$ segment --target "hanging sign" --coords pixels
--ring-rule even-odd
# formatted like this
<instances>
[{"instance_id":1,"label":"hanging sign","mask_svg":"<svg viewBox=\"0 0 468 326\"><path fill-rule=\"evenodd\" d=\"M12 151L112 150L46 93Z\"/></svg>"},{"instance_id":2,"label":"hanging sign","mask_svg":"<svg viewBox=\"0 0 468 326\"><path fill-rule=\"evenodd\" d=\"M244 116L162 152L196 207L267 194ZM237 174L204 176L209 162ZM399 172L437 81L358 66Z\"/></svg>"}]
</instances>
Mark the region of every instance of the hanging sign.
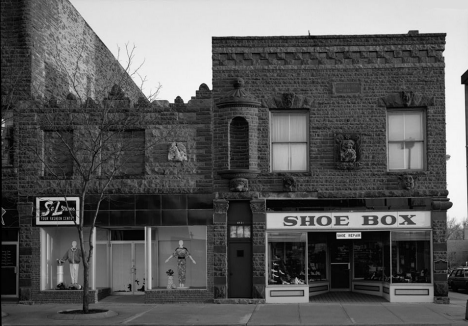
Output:
<instances>
[{"instance_id":1,"label":"hanging sign","mask_svg":"<svg viewBox=\"0 0 468 326\"><path fill-rule=\"evenodd\" d=\"M79 197L36 197L36 225L74 225L79 223Z\"/></svg>"},{"instance_id":2,"label":"hanging sign","mask_svg":"<svg viewBox=\"0 0 468 326\"><path fill-rule=\"evenodd\" d=\"M340 233L336 233L336 239L361 239L361 232L338 232Z\"/></svg>"},{"instance_id":3,"label":"hanging sign","mask_svg":"<svg viewBox=\"0 0 468 326\"><path fill-rule=\"evenodd\" d=\"M371 229L408 228L412 229L417 228L431 228L431 211L401 211L397 212L393 211L378 212L372 211L366 211L364 212L289 212L267 213L267 229L301 229L305 230L330 229Z\"/></svg>"}]
</instances>

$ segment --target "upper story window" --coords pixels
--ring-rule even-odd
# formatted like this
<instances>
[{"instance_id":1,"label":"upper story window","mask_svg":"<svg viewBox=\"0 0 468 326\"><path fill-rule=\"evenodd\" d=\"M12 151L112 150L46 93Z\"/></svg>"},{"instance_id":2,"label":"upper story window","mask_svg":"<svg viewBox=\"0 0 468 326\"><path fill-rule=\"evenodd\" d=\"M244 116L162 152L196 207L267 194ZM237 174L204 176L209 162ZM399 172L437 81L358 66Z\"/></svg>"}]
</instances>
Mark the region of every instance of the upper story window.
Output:
<instances>
[{"instance_id":1,"label":"upper story window","mask_svg":"<svg viewBox=\"0 0 468 326\"><path fill-rule=\"evenodd\" d=\"M271 112L271 154L272 170L276 172L279 171L308 171L308 113L300 112Z\"/></svg>"},{"instance_id":2,"label":"upper story window","mask_svg":"<svg viewBox=\"0 0 468 326\"><path fill-rule=\"evenodd\" d=\"M425 139L424 114L424 110L388 110L387 115L387 129L388 153L387 157L388 167L389 171L400 170L423 170L425 166Z\"/></svg>"},{"instance_id":3,"label":"upper story window","mask_svg":"<svg viewBox=\"0 0 468 326\"><path fill-rule=\"evenodd\" d=\"M143 175L145 167L145 130L131 130L125 130L111 131L108 139L104 145L101 155L103 175L112 176L130 176Z\"/></svg>"},{"instance_id":4,"label":"upper story window","mask_svg":"<svg viewBox=\"0 0 468 326\"><path fill-rule=\"evenodd\" d=\"M72 154L73 148L73 131L69 130L44 130L44 176L68 177L73 175L73 158Z\"/></svg>"},{"instance_id":5,"label":"upper story window","mask_svg":"<svg viewBox=\"0 0 468 326\"><path fill-rule=\"evenodd\" d=\"M13 138L13 116L12 111L8 111L4 110L6 111L2 111L1 124L1 138L2 146L1 150L2 154L2 167L9 166L13 165L14 152L13 143L14 145Z\"/></svg>"}]
</instances>

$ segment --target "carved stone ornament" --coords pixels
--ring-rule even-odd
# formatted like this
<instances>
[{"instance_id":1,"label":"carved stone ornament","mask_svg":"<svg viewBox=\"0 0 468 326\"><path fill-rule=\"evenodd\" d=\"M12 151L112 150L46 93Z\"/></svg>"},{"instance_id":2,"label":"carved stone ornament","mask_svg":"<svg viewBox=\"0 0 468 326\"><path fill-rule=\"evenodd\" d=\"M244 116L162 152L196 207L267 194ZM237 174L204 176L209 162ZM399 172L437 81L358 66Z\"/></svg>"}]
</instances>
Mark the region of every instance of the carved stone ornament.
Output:
<instances>
[{"instance_id":1,"label":"carved stone ornament","mask_svg":"<svg viewBox=\"0 0 468 326\"><path fill-rule=\"evenodd\" d=\"M265 108L275 109L276 108L300 109L303 108L310 108L314 107L314 102L312 98L307 96L302 95L298 95L294 93L284 93L280 94L276 94L265 98L261 100L261 106Z\"/></svg>"},{"instance_id":2,"label":"carved stone ornament","mask_svg":"<svg viewBox=\"0 0 468 326\"><path fill-rule=\"evenodd\" d=\"M359 169L361 165L360 158L361 160L361 138L359 134L343 134L335 134L335 153L336 168L339 169L350 170Z\"/></svg>"},{"instance_id":3,"label":"carved stone ornament","mask_svg":"<svg viewBox=\"0 0 468 326\"><path fill-rule=\"evenodd\" d=\"M415 182L417 178L417 176L409 175L401 175L397 177L399 178L400 184L402 188L407 190L411 190L415 188Z\"/></svg>"},{"instance_id":4,"label":"carved stone ornament","mask_svg":"<svg viewBox=\"0 0 468 326\"><path fill-rule=\"evenodd\" d=\"M208 86L204 83L203 82L200 86L198 91L196 91L196 98L199 99L209 99L212 97L212 93Z\"/></svg>"},{"instance_id":5,"label":"carved stone ornament","mask_svg":"<svg viewBox=\"0 0 468 326\"><path fill-rule=\"evenodd\" d=\"M381 107L413 107L430 106L434 105L434 96L429 96L423 95L419 93L407 90L404 90L397 93L390 94L386 96L379 99L377 104Z\"/></svg>"},{"instance_id":6,"label":"carved stone ornament","mask_svg":"<svg viewBox=\"0 0 468 326\"><path fill-rule=\"evenodd\" d=\"M214 200L213 202L214 208L214 212L219 214L226 213L227 213L229 206L229 202L226 200Z\"/></svg>"},{"instance_id":7,"label":"carved stone ornament","mask_svg":"<svg viewBox=\"0 0 468 326\"><path fill-rule=\"evenodd\" d=\"M289 192L294 191L296 190L297 184L296 180L293 176L289 175L285 175L283 179L283 190Z\"/></svg>"},{"instance_id":8,"label":"carved stone ornament","mask_svg":"<svg viewBox=\"0 0 468 326\"><path fill-rule=\"evenodd\" d=\"M218 108L233 107L260 107L260 102L256 98L244 89L245 81L241 78L236 78L233 84L234 90L229 91L223 94L222 98L215 102Z\"/></svg>"},{"instance_id":9,"label":"carved stone ornament","mask_svg":"<svg viewBox=\"0 0 468 326\"><path fill-rule=\"evenodd\" d=\"M177 105L184 104L184 100L179 96L177 96L174 101L174 104L179 104Z\"/></svg>"},{"instance_id":10,"label":"carved stone ornament","mask_svg":"<svg viewBox=\"0 0 468 326\"><path fill-rule=\"evenodd\" d=\"M295 94L293 93L283 93L282 96L282 104L284 108L290 108L293 106L294 102Z\"/></svg>"},{"instance_id":11,"label":"carved stone ornament","mask_svg":"<svg viewBox=\"0 0 468 326\"><path fill-rule=\"evenodd\" d=\"M264 213L266 210L266 204L265 200L253 200L250 202L250 206L253 213Z\"/></svg>"},{"instance_id":12,"label":"carved stone ornament","mask_svg":"<svg viewBox=\"0 0 468 326\"><path fill-rule=\"evenodd\" d=\"M447 210L451 208L453 204L453 203L449 201L449 198L445 198L443 199L433 200L432 203L432 208L435 210Z\"/></svg>"},{"instance_id":13,"label":"carved stone ornament","mask_svg":"<svg viewBox=\"0 0 468 326\"><path fill-rule=\"evenodd\" d=\"M168 156L168 160L171 161L179 161L177 162L187 161L187 153L186 148L182 143L178 142L173 142L169 148Z\"/></svg>"},{"instance_id":14,"label":"carved stone ornament","mask_svg":"<svg viewBox=\"0 0 468 326\"><path fill-rule=\"evenodd\" d=\"M249 190L248 187L248 180L243 178L234 178L236 179L231 179L229 182L229 188L231 192L245 192Z\"/></svg>"}]
</instances>

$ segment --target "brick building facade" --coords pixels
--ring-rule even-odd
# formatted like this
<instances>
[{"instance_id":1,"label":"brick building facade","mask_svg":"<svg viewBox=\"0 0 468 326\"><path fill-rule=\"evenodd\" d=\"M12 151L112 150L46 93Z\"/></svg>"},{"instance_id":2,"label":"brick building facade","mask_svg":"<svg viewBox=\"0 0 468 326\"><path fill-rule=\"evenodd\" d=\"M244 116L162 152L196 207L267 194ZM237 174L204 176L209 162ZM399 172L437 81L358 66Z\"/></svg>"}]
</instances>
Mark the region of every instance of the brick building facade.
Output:
<instances>
[{"instance_id":1,"label":"brick building facade","mask_svg":"<svg viewBox=\"0 0 468 326\"><path fill-rule=\"evenodd\" d=\"M55 141L48 131L67 132L75 147L83 133L80 123L63 129L41 125L48 113L112 108L116 114L133 117L139 121L120 142L132 144L125 173L110 185L96 221L96 249L91 271L91 301L95 301L109 294L144 294L146 302L308 302L309 297L333 290L360 292L384 297L391 302L444 302L448 301L447 271L446 212L451 206L446 188L444 62L445 34L368 35L284 37L213 37L213 91L203 84L187 104L178 97L173 104L162 100L150 104L137 99L142 95L132 86L99 88L110 72L99 70L111 55L66 0L47 3L23 1L21 5L24 33L18 33L11 21L5 20L9 52L31 53L32 60L17 99L28 100L35 96L33 89L50 101L33 105L31 101L15 102L11 137L14 150L11 165L2 167L2 207L8 210L2 228L2 248L9 248L11 267L19 272L1 279L16 284L7 295L37 302L80 302L80 291L60 290L55 286L71 277L67 267L59 269L55 260L65 253L76 232L72 224L43 219L50 205L63 205L64 195L76 197L76 166L68 165L69 175L59 180L46 174L42 163L28 148L44 148L43 160L54 151ZM46 31L63 22L65 28L53 38L64 41L78 24L88 41L77 94L52 59L54 49ZM87 226L97 197L91 193L84 202L84 219ZM62 61L74 61L78 44L64 44ZM168 269L173 269L176 291L168 281ZM31 36L41 44L37 53L30 47ZM13 94L2 89L2 105ZM8 1L2 1L2 9L15 12ZM77 98L93 98L93 107ZM58 12L58 20L43 17ZM2 79L9 66L2 62ZM196 264L187 259L188 251ZM32 9L42 14L31 15Z\"/></svg>"}]
</instances>

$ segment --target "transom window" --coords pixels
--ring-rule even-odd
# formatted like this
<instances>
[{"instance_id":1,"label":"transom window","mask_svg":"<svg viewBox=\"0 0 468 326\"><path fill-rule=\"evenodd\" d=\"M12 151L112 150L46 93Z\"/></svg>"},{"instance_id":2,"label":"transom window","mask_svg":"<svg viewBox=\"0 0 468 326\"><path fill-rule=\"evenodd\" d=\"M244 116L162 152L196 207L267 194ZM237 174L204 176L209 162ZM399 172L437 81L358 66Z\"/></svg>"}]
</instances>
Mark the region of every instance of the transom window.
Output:
<instances>
[{"instance_id":1,"label":"transom window","mask_svg":"<svg viewBox=\"0 0 468 326\"><path fill-rule=\"evenodd\" d=\"M388 170L423 170L425 161L425 141L424 118L424 112L421 110L389 110L387 113L387 119L388 159Z\"/></svg>"},{"instance_id":2,"label":"transom window","mask_svg":"<svg viewBox=\"0 0 468 326\"><path fill-rule=\"evenodd\" d=\"M304 112L291 112L285 113L281 112L271 112L271 143L272 171L307 171L308 167L308 139L307 135L308 127L308 114Z\"/></svg>"}]
</instances>

